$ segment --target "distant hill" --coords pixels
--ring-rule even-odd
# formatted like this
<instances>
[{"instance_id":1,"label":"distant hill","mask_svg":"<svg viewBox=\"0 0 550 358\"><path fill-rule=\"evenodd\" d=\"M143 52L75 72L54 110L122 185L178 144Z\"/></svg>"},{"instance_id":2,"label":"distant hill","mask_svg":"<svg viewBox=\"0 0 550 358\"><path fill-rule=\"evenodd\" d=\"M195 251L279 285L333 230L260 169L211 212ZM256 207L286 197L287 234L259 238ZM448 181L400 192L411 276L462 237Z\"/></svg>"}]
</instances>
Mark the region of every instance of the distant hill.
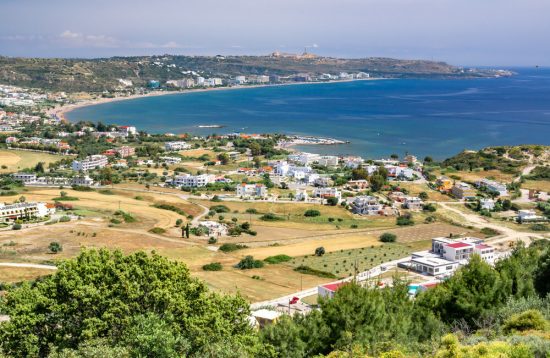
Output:
<instances>
[{"instance_id":1,"label":"distant hill","mask_svg":"<svg viewBox=\"0 0 550 358\"><path fill-rule=\"evenodd\" d=\"M429 77L442 78L485 77L494 76L497 72L490 70L469 70L449 65L443 62L420 60L403 60L383 58L346 59L323 57L308 54L304 55L282 55L274 54L269 56L177 56L168 55L160 56L122 57L91 59L57 59L0 57L0 83L26 87L40 88L50 90L72 92L97 92L116 89L120 84L118 79L126 79L132 81L134 86L142 87L150 80L164 81L178 79L191 75L188 71L194 71L206 77L213 76L228 78L238 75L273 75L286 76L299 73L318 74L326 73L337 74L341 72L366 72L375 77L404 78L422 78Z\"/></svg>"}]
</instances>

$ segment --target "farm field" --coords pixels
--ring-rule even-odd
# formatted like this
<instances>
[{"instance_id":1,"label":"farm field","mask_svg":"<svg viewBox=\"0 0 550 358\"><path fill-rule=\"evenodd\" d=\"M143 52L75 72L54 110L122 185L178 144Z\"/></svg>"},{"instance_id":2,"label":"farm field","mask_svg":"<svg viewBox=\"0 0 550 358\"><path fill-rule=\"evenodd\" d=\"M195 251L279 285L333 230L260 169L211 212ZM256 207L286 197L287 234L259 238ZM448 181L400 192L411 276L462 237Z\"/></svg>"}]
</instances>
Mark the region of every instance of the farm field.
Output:
<instances>
[{"instance_id":1,"label":"farm field","mask_svg":"<svg viewBox=\"0 0 550 358\"><path fill-rule=\"evenodd\" d=\"M40 162L44 162L46 167L50 163L58 161L66 157L64 156L37 152L18 150L14 150L0 149L0 164L8 168L0 168L0 173L5 173L16 172L25 168L33 167Z\"/></svg>"},{"instance_id":2,"label":"farm field","mask_svg":"<svg viewBox=\"0 0 550 358\"><path fill-rule=\"evenodd\" d=\"M492 178L492 179L500 182L507 183L512 182L515 177L515 175L507 173L504 173L498 170L490 170L458 171L448 171L443 170L443 175L449 176L453 175L461 178L460 180L472 182L485 178ZM442 175L439 173L435 175Z\"/></svg>"},{"instance_id":3,"label":"farm field","mask_svg":"<svg viewBox=\"0 0 550 358\"><path fill-rule=\"evenodd\" d=\"M12 267L4 267L0 266L0 282L11 283L21 282L22 281L33 280L39 277L49 275L55 272L54 271L45 269L30 268Z\"/></svg>"},{"instance_id":4,"label":"farm field","mask_svg":"<svg viewBox=\"0 0 550 358\"><path fill-rule=\"evenodd\" d=\"M430 188L429 188L427 184L421 184L405 182L396 183L400 187L406 189L409 193L410 196L418 196L419 193L424 192L428 194L428 201L455 201L457 200L449 196L441 193Z\"/></svg>"},{"instance_id":5,"label":"farm field","mask_svg":"<svg viewBox=\"0 0 550 358\"><path fill-rule=\"evenodd\" d=\"M335 251L329 252L322 256L311 255L296 257L287 263L295 267L302 266L307 266L313 269L330 273L339 278L347 277L353 275L355 271L360 272L368 270L373 267L388 261L392 261L409 255L411 251L406 245L398 244L384 244L380 245L347 250L343 249Z\"/></svg>"}]
</instances>

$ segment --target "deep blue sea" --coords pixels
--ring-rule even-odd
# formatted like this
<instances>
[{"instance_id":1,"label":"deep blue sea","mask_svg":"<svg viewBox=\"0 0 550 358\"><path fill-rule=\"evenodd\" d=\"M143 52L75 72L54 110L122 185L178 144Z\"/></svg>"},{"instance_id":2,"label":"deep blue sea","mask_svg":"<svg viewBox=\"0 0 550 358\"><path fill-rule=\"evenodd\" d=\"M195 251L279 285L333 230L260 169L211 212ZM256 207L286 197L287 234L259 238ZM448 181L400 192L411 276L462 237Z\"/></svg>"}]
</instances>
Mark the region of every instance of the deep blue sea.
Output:
<instances>
[{"instance_id":1,"label":"deep blue sea","mask_svg":"<svg viewBox=\"0 0 550 358\"><path fill-rule=\"evenodd\" d=\"M109 103L76 109L66 116L72 121L88 120L125 125L135 125L138 129L156 133L166 132L203 134L236 132L257 133L281 133L323 136L352 141L350 144L331 146L305 146L298 149L317 153L354 154L370 158L409 153L422 157L428 154L439 159L451 156L465 149L476 149L493 145L540 144L550 145L550 68L516 68L517 75L509 78L451 80L413 79L384 80L235 89L224 91L199 92L144 98ZM224 125L224 128L206 129L197 127L197 125Z\"/></svg>"}]
</instances>

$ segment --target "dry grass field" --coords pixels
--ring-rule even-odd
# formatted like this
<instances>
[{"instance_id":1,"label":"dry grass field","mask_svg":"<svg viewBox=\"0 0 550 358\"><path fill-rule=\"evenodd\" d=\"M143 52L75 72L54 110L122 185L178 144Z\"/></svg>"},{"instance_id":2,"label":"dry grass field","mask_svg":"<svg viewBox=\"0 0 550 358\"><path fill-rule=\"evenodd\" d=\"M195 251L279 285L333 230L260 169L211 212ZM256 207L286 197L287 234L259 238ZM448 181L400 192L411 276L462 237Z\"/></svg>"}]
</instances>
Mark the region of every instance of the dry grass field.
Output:
<instances>
[{"instance_id":1,"label":"dry grass field","mask_svg":"<svg viewBox=\"0 0 550 358\"><path fill-rule=\"evenodd\" d=\"M400 182L399 185L402 188L408 190L410 196L418 196L419 193L424 192L428 194L428 201L454 201L457 200L447 195L445 195L428 187L426 184L418 184L414 183Z\"/></svg>"},{"instance_id":2,"label":"dry grass field","mask_svg":"<svg viewBox=\"0 0 550 358\"><path fill-rule=\"evenodd\" d=\"M501 171L497 170L490 170L486 171L480 170L482 171L463 171L449 172L444 175L448 176L453 175L457 176L461 178L461 180L472 182L485 178L491 178L494 180L505 183L511 183L515 177L513 174L502 173ZM440 175L440 173L436 173L436 175Z\"/></svg>"},{"instance_id":3,"label":"dry grass field","mask_svg":"<svg viewBox=\"0 0 550 358\"><path fill-rule=\"evenodd\" d=\"M549 193L550 191L550 180L527 180L520 186L524 189L533 189Z\"/></svg>"},{"instance_id":4,"label":"dry grass field","mask_svg":"<svg viewBox=\"0 0 550 358\"><path fill-rule=\"evenodd\" d=\"M51 270L31 268L5 267L0 266L0 282L11 283L20 282L22 281L33 280L39 277L49 275L55 272Z\"/></svg>"},{"instance_id":5,"label":"dry grass field","mask_svg":"<svg viewBox=\"0 0 550 358\"><path fill-rule=\"evenodd\" d=\"M18 150L0 150L0 164L8 168L0 168L0 173L6 173L15 172L26 168L33 167L40 162L44 162L46 165L50 163L58 161L64 158L63 156L44 153Z\"/></svg>"}]
</instances>

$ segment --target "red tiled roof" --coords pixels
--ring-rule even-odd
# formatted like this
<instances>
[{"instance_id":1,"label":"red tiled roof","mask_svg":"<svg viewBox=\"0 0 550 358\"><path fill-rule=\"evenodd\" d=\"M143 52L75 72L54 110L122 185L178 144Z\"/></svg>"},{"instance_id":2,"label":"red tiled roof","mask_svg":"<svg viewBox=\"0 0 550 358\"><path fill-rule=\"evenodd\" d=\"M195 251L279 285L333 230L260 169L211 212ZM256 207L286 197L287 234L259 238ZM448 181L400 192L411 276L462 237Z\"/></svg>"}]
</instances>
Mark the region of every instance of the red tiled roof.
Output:
<instances>
[{"instance_id":1,"label":"red tiled roof","mask_svg":"<svg viewBox=\"0 0 550 358\"><path fill-rule=\"evenodd\" d=\"M328 284L321 286L333 292L337 291L339 288L346 284L346 282L340 282L338 283Z\"/></svg>"},{"instance_id":2,"label":"red tiled roof","mask_svg":"<svg viewBox=\"0 0 550 358\"><path fill-rule=\"evenodd\" d=\"M447 246L453 248L461 248L468 247L471 245L466 243L457 242L457 243L448 244Z\"/></svg>"}]
</instances>

